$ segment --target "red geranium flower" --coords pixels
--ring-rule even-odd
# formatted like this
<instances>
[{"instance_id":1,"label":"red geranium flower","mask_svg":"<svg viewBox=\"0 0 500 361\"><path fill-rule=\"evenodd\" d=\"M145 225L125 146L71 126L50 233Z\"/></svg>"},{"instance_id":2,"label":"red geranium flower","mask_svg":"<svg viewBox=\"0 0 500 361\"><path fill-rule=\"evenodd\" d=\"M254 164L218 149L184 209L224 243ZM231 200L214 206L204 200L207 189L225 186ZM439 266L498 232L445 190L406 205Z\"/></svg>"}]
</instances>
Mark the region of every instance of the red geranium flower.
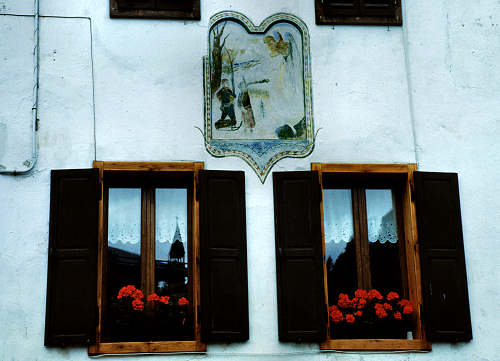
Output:
<instances>
[{"instance_id":1,"label":"red geranium flower","mask_svg":"<svg viewBox=\"0 0 500 361\"><path fill-rule=\"evenodd\" d=\"M367 302L368 301L364 298L358 298L356 302L356 306L358 309L362 309L366 306Z\"/></svg>"},{"instance_id":2,"label":"red geranium flower","mask_svg":"<svg viewBox=\"0 0 500 361\"><path fill-rule=\"evenodd\" d=\"M123 287L119 290L117 298L120 299L124 297L128 297L132 295L136 290L135 286L133 285L129 285Z\"/></svg>"},{"instance_id":3,"label":"red geranium flower","mask_svg":"<svg viewBox=\"0 0 500 361\"><path fill-rule=\"evenodd\" d=\"M411 304L406 305L403 309L403 313L406 314L411 314L413 312L413 308Z\"/></svg>"},{"instance_id":4,"label":"red geranium flower","mask_svg":"<svg viewBox=\"0 0 500 361\"><path fill-rule=\"evenodd\" d=\"M374 307L375 309L376 316L379 318L384 318L388 316L388 315L382 304L378 303L376 303Z\"/></svg>"},{"instance_id":5,"label":"red geranium flower","mask_svg":"<svg viewBox=\"0 0 500 361\"><path fill-rule=\"evenodd\" d=\"M329 307L329 315L333 322L337 323L343 321L344 318L342 313L338 308L337 306L333 305Z\"/></svg>"},{"instance_id":6,"label":"red geranium flower","mask_svg":"<svg viewBox=\"0 0 500 361\"><path fill-rule=\"evenodd\" d=\"M412 305L410 301L406 299L402 299L402 300L398 302L398 306L399 305L402 307L404 315L405 314L409 314L413 313L413 309Z\"/></svg>"},{"instance_id":7,"label":"red geranium flower","mask_svg":"<svg viewBox=\"0 0 500 361\"><path fill-rule=\"evenodd\" d=\"M359 317L361 317L363 315L363 311L358 311L354 313L356 314L355 315Z\"/></svg>"},{"instance_id":8,"label":"red geranium flower","mask_svg":"<svg viewBox=\"0 0 500 361\"><path fill-rule=\"evenodd\" d=\"M135 298L132 302L132 306L134 310L139 311L145 310L144 309L144 302L137 298Z\"/></svg>"},{"instance_id":9,"label":"red geranium flower","mask_svg":"<svg viewBox=\"0 0 500 361\"><path fill-rule=\"evenodd\" d=\"M179 305L183 306L184 305L188 305L189 303L189 301L184 297L183 297L179 299L178 304Z\"/></svg>"},{"instance_id":10,"label":"red geranium flower","mask_svg":"<svg viewBox=\"0 0 500 361\"><path fill-rule=\"evenodd\" d=\"M388 310L392 310L393 309L391 305L390 304L386 302L386 303L383 304L384 309Z\"/></svg>"},{"instance_id":11,"label":"red geranium flower","mask_svg":"<svg viewBox=\"0 0 500 361\"><path fill-rule=\"evenodd\" d=\"M348 295L343 293L340 293L339 295L338 306L342 307L343 308L347 308L352 307L352 301L350 300L349 299Z\"/></svg>"},{"instance_id":12,"label":"red geranium flower","mask_svg":"<svg viewBox=\"0 0 500 361\"><path fill-rule=\"evenodd\" d=\"M398 306L399 305L403 307L411 303L410 302L410 301L406 299L402 299L398 302Z\"/></svg>"},{"instance_id":13,"label":"red geranium flower","mask_svg":"<svg viewBox=\"0 0 500 361\"><path fill-rule=\"evenodd\" d=\"M159 301L160 299L160 297L155 293L152 294L147 297L147 301L150 302L155 301Z\"/></svg>"},{"instance_id":14,"label":"red geranium flower","mask_svg":"<svg viewBox=\"0 0 500 361\"><path fill-rule=\"evenodd\" d=\"M366 290L362 289L359 289L355 291L355 297L359 298L363 298L364 299L368 298L368 292Z\"/></svg>"},{"instance_id":15,"label":"red geranium flower","mask_svg":"<svg viewBox=\"0 0 500 361\"><path fill-rule=\"evenodd\" d=\"M170 297L168 296L161 296L160 298L159 296L159 301L163 303L164 304L168 305L169 303L169 301Z\"/></svg>"},{"instance_id":16,"label":"red geranium flower","mask_svg":"<svg viewBox=\"0 0 500 361\"><path fill-rule=\"evenodd\" d=\"M352 314L348 314L345 316L346 322L350 323L354 323L355 322L355 318Z\"/></svg>"},{"instance_id":17,"label":"red geranium flower","mask_svg":"<svg viewBox=\"0 0 500 361\"><path fill-rule=\"evenodd\" d=\"M382 308L380 309L376 309L376 314L378 318L384 318L388 316L387 312Z\"/></svg>"},{"instance_id":18,"label":"red geranium flower","mask_svg":"<svg viewBox=\"0 0 500 361\"><path fill-rule=\"evenodd\" d=\"M394 300L399 298L399 297L398 293L394 292L389 292L386 297L388 301Z\"/></svg>"},{"instance_id":19,"label":"red geranium flower","mask_svg":"<svg viewBox=\"0 0 500 361\"><path fill-rule=\"evenodd\" d=\"M380 293L380 292L375 289L373 289L368 292L368 299L370 300L375 298L382 301L383 297Z\"/></svg>"},{"instance_id":20,"label":"red geranium flower","mask_svg":"<svg viewBox=\"0 0 500 361\"><path fill-rule=\"evenodd\" d=\"M396 311L393 316L394 316L394 318L399 320L402 319L402 316L400 312L398 311Z\"/></svg>"},{"instance_id":21,"label":"red geranium flower","mask_svg":"<svg viewBox=\"0 0 500 361\"><path fill-rule=\"evenodd\" d=\"M137 289L135 290L134 290L131 296L132 297L136 299L140 299L144 298L143 292L141 290Z\"/></svg>"}]
</instances>

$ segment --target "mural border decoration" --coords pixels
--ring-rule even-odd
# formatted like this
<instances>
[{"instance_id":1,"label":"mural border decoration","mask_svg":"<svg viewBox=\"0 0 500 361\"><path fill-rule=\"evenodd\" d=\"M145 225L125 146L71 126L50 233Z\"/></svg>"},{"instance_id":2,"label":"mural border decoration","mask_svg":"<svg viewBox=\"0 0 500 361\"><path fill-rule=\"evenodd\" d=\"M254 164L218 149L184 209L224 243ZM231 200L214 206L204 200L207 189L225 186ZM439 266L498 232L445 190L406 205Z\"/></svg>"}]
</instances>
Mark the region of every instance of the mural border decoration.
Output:
<instances>
[{"instance_id":1,"label":"mural border decoration","mask_svg":"<svg viewBox=\"0 0 500 361\"><path fill-rule=\"evenodd\" d=\"M214 27L227 20L236 22L243 26L248 34L264 34L273 26L280 23L292 24L301 35L302 42L303 97L304 99L305 139L213 139L212 101L213 97L211 83L211 56L203 56L204 100L205 125L203 134L205 139L205 146L208 153L215 157L235 156L244 159L256 173L262 183L264 183L272 167L280 160L287 157L298 158L303 158L311 154L314 148L314 135L312 101L310 43L308 28L304 22L296 16L285 13L278 13L268 17L259 25L255 26L249 18L239 12L229 11L222 11L212 16L209 23L208 39L208 55L211 52L210 34Z\"/></svg>"}]
</instances>

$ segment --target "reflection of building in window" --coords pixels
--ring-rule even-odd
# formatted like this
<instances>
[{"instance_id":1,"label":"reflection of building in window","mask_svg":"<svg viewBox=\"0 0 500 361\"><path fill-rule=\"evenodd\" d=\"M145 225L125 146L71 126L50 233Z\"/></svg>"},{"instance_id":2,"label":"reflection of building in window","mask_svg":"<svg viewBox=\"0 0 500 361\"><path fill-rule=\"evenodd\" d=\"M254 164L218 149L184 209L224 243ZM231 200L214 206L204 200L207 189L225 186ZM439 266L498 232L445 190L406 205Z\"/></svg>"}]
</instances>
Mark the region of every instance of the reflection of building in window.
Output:
<instances>
[{"instance_id":1,"label":"reflection of building in window","mask_svg":"<svg viewBox=\"0 0 500 361\"><path fill-rule=\"evenodd\" d=\"M178 219L177 221L176 228L169 254L169 258L170 262L184 262L185 260L185 254L184 245L183 245L181 236L178 223Z\"/></svg>"},{"instance_id":2,"label":"reflection of building in window","mask_svg":"<svg viewBox=\"0 0 500 361\"><path fill-rule=\"evenodd\" d=\"M169 260L156 260L157 293L160 295L167 295L171 296L175 294L181 297L187 292L188 276L188 267L186 261L186 254L178 223L178 219L177 217L176 227L169 253Z\"/></svg>"}]
</instances>

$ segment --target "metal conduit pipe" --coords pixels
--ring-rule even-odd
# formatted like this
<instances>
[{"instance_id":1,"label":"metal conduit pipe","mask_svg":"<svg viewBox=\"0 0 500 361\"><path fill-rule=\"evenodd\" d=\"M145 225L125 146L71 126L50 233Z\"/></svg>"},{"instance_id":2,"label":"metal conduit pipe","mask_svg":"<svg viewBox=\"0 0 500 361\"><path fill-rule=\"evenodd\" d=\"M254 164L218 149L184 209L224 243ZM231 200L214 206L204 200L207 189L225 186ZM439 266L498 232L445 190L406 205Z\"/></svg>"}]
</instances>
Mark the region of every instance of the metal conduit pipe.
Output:
<instances>
[{"instance_id":1,"label":"metal conduit pipe","mask_svg":"<svg viewBox=\"0 0 500 361\"><path fill-rule=\"evenodd\" d=\"M34 0L34 41L35 43L33 55L35 67L34 68L34 73L33 80L34 78L33 93L32 120L32 152L31 159L25 160L26 169L0 169L0 175L19 175L26 174L33 170L38 160L38 142L37 138L38 124L38 106L39 98L38 100L39 90L39 45L40 41L39 36L39 0Z\"/></svg>"}]
</instances>

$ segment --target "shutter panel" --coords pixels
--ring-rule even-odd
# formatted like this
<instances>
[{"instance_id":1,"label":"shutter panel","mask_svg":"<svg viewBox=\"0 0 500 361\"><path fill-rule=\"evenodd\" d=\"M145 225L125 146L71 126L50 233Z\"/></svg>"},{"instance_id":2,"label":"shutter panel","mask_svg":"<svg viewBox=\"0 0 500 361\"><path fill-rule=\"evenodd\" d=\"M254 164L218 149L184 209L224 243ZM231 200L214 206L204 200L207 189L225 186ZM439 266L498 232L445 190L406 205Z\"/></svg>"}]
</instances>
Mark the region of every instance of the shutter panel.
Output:
<instances>
[{"instance_id":1,"label":"shutter panel","mask_svg":"<svg viewBox=\"0 0 500 361\"><path fill-rule=\"evenodd\" d=\"M437 173L415 172L415 184L419 245L421 254L422 286L424 301L424 316L427 336L430 341L467 341L472 339L472 334L465 263L457 173Z\"/></svg>"},{"instance_id":2,"label":"shutter panel","mask_svg":"<svg viewBox=\"0 0 500 361\"><path fill-rule=\"evenodd\" d=\"M137 9L138 10L151 10L155 8L155 0L116 0L118 8L121 10Z\"/></svg>"},{"instance_id":3,"label":"shutter panel","mask_svg":"<svg viewBox=\"0 0 500 361\"><path fill-rule=\"evenodd\" d=\"M396 16L395 15L395 3L394 5L395 0L360 0L361 15L366 16L392 17Z\"/></svg>"},{"instance_id":4,"label":"shutter panel","mask_svg":"<svg viewBox=\"0 0 500 361\"><path fill-rule=\"evenodd\" d=\"M279 337L280 341L308 342L325 340L326 334L327 308L324 295L324 283L320 207L321 189L319 185L318 172L273 172L276 249Z\"/></svg>"},{"instance_id":5,"label":"shutter panel","mask_svg":"<svg viewBox=\"0 0 500 361\"><path fill-rule=\"evenodd\" d=\"M97 169L83 169L81 170L53 170L51 174L51 194L47 292L45 342L45 346L60 346L95 343L96 311L97 267L98 197L99 174Z\"/></svg>"},{"instance_id":6,"label":"shutter panel","mask_svg":"<svg viewBox=\"0 0 500 361\"><path fill-rule=\"evenodd\" d=\"M330 16L352 16L359 15L360 7L359 0L325 0L323 4L324 10L325 15Z\"/></svg>"},{"instance_id":7,"label":"shutter panel","mask_svg":"<svg viewBox=\"0 0 500 361\"><path fill-rule=\"evenodd\" d=\"M199 171L200 209L201 275L201 303L202 337L203 341L217 341L221 342L244 341L249 339L246 238L245 189L244 172L216 171Z\"/></svg>"},{"instance_id":8,"label":"shutter panel","mask_svg":"<svg viewBox=\"0 0 500 361\"><path fill-rule=\"evenodd\" d=\"M185 11L192 10L193 8L193 0L157 0L157 9L160 10L170 10L174 11L176 10Z\"/></svg>"}]
</instances>

